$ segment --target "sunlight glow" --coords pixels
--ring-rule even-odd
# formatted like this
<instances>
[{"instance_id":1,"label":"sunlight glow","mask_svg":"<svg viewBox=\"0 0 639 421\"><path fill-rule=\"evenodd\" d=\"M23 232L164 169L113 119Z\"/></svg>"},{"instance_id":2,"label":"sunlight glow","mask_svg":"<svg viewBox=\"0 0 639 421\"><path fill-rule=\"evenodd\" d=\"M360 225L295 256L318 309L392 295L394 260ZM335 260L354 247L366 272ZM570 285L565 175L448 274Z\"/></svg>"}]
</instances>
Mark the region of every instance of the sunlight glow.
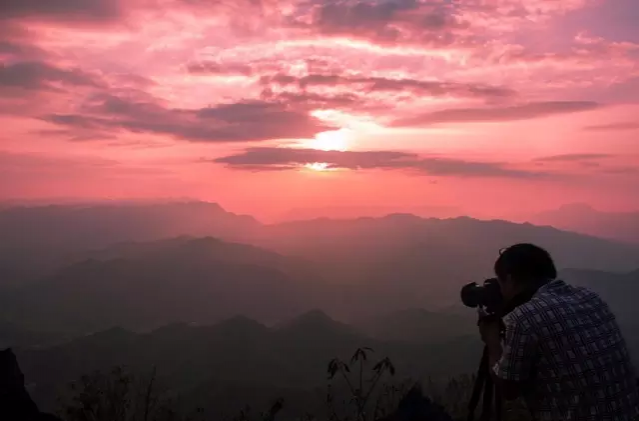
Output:
<instances>
[{"instance_id":1,"label":"sunlight glow","mask_svg":"<svg viewBox=\"0 0 639 421\"><path fill-rule=\"evenodd\" d=\"M305 168L315 171L321 172L322 171L327 171L329 170L328 165L330 164L326 163L314 162L316 163L311 163L305 164Z\"/></svg>"},{"instance_id":2,"label":"sunlight glow","mask_svg":"<svg viewBox=\"0 0 639 421\"><path fill-rule=\"evenodd\" d=\"M310 140L306 146L315 149L326 151L345 151L349 149L350 143L352 136L352 131L348 129L343 128L338 130L322 132L317 134L314 139Z\"/></svg>"}]
</instances>

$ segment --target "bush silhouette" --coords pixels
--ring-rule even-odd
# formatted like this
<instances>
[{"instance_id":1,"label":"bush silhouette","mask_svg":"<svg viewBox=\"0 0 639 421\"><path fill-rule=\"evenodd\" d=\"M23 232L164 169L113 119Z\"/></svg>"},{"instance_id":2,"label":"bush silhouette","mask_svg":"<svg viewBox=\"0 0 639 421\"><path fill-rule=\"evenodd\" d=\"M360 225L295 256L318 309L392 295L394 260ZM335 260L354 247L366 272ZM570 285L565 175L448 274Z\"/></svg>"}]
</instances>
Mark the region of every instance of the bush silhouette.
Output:
<instances>
[{"instance_id":1,"label":"bush silhouette","mask_svg":"<svg viewBox=\"0 0 639 421\"><path fill-rule=\"evenodd\" d=\"M455 377L440 385L429 379L424 386L414 381L394 382L395 367L388 357L372 360L373 350L369 348L358 348L347 362L337 358L332 359L327 365L328 383L326 389L324 414L309 414L299 417L297 421L441 421L464 420L466 416L466 406L472 392L475 377L470 375ZM121 367L116 367L107 374L98 371L84 376L69 386L69 397L61 400L62 408L59 415L66 421L220 421L219 417L214 414L205 414L201 408L184 412L179 397L160 387L155 369L146 375L134 376ZM226 421L277 421L287 402L282 398L276 398L267 410L255 410L248 405ZM527 421L531 419L519 401L506 406L503 421Z\"/></svg>"}]
</instances>

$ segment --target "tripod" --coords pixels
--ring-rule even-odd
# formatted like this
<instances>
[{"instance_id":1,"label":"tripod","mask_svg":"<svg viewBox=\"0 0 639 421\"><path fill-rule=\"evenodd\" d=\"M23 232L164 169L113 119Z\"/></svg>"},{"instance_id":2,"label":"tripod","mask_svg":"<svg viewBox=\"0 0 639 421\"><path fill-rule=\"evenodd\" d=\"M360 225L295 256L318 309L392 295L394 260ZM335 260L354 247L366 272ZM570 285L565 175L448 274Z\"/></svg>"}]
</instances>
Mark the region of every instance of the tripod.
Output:
<instances>
[{"instance_id":1,"label":"tripod","mask_svg":"<svg viewBox=\"0 0 639 421\"><path fill-rule=\"evenodd\" d=\"M490 374L488 348L484 347L483 353L481 358L473 391L468 407L469 413L467 419L469 421L474 421L474 417L475 411L478 405L483 391L483 396L482 411L480 417L480 421L490 421L494 403L495 415L495 421L501 421L502 417L502 399L501 394L493 380Z\"/></svg>"}]
</instances>

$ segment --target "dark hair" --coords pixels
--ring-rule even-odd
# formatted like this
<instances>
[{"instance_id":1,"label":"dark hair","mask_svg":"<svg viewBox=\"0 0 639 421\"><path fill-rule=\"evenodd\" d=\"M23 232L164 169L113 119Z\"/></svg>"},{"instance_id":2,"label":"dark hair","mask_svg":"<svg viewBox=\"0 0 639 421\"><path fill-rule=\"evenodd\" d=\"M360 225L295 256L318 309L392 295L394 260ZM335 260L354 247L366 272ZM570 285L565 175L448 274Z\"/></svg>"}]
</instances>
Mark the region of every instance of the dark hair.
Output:
<instances>
[{"instance_id":1,"label":"dark hair","mask_svg":"<svg viewBox=\"0 0 639 421\"><path fill-rule=\"evenodd\" d=\"M535 245L534 244L517 244L500 251L500 255L495 263L494 270L498 278L505 278L509 275L517 281L522 282L540 280L551 280L557 278L557 271L553 260L548 252L544 249Z\"/></svg>"}]
</instances>

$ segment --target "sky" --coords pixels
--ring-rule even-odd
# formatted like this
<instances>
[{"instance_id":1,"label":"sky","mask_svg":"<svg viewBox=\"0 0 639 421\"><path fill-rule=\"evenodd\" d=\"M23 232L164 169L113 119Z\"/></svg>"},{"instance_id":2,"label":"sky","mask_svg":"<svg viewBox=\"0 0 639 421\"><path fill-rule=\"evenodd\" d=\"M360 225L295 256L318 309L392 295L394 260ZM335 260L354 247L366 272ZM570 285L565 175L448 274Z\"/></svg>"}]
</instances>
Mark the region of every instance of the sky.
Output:
<instances>
[{"instance_id":1,"label":"sky","mask_svg":"<svg viewBox=\"0 0 639 421\"><path fill-rule=\"evenodd\" d=\"M639 210L639 1L631 0L77 0L0 0L0 200L95 200L189 198L214 201L231 210L269 219L309 209L390 209L401 211L428 209L486 217L504 217L580 202L608 211Z\"/></svg>"}]
</instances>

